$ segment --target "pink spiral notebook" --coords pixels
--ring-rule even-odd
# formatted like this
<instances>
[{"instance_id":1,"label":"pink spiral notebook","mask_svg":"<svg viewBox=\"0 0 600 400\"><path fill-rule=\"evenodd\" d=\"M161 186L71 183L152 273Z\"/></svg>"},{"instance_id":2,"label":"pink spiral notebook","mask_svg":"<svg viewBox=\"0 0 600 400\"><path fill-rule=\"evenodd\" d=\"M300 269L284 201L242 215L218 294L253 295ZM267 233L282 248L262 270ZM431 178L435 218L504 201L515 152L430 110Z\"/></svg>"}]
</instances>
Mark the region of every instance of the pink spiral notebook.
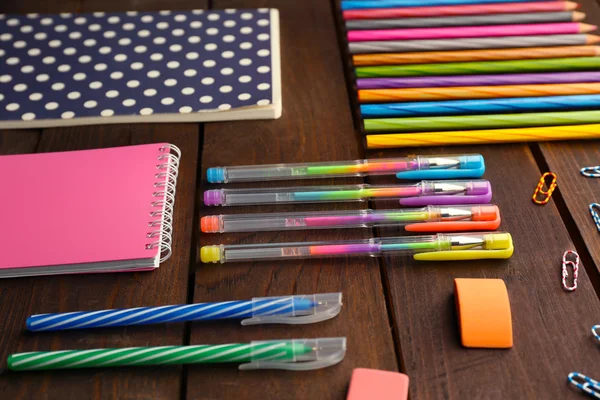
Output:
<instances>
[{"instance_id":1,"label":"pink spiral notebook","mask_svg":"<svg viewBox=\"0 0 600 400\"><path fill-rule=\"evenodd\" d=\"M0 163L5 187L12 189L0 199L0 219L6 228L1 230L2 255L0 259L0 278L38 275L143 270L155 269L171 255L172 218L180 152L178 147L165 143L80 151L1 156Z\"/></svg>"}]
</instances>

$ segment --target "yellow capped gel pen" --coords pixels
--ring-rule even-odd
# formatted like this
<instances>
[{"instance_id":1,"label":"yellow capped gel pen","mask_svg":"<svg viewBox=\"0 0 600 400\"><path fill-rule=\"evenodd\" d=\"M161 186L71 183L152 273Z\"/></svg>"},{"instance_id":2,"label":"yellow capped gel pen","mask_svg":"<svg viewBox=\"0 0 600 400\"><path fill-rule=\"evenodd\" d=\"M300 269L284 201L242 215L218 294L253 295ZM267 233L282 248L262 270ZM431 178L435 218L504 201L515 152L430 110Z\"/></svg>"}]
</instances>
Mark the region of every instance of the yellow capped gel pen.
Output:
<instances>
[{"instance_id":1,"label":"yellow capped gel pen","mask_svg":"<svg viewBox=\"0 0 600 400\"><path fill-rule=\"evenodd\" d=\"M359 240L287 243L237 245L221 245L203 246L200 251L201 260L205 263L221 263L239 261L262 261L313 258L335 257L351 255L365 255L373 257L391 254L413 254L414 260L425 261L492 259L506 259L512 256L514 250L511 234L499 232L486 232L484 233L444 234L382 238L375 238Z\"/></svg>"}]
</instances>

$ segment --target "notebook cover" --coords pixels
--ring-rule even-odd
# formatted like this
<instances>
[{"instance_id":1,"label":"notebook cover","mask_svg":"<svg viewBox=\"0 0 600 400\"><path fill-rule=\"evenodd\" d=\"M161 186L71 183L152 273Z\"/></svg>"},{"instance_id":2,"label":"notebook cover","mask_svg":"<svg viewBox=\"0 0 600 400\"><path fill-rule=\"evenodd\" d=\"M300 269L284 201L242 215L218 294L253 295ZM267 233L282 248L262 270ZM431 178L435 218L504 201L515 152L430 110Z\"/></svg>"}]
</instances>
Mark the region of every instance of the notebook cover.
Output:
<instances>
[{"instance_id":1,"label":"notebook cover","mask_svg":"<svg viewBox=\"0 0 600 400\"><path fill-rule=\"evenodd\" d=\"M151 144L145 145L93 150L4 156L0 157L0 163L5 191L0 202L0 218L3 222L0 237L2 252L0 259L0 269L37 266L59 265L150 258L158 256L158 248L146 249L146 245L155 241L146 235L156 229L150 227L148 223L161 217L150 217L150 212L161 209L150 204L157 199L152 194L158 190L153 184L165 180L156 178L157 166L165 163L156 158L166 153L159 148L169 144Z\"/></svg>"},{"instance_id":2,"label":"notebook cover","mask_svg":"<svg viewBox=\"0 0 600 400\"><path fill-rule=\"evenodd\" d=\"M281 100L279 38L279 19L277 9L263 9L206 11L202 10L112 13L0 15L0 128L27 128L105 123L154 122L181 122L267 118L278 118L281 114Z\"/></svg>"}]
</instances>

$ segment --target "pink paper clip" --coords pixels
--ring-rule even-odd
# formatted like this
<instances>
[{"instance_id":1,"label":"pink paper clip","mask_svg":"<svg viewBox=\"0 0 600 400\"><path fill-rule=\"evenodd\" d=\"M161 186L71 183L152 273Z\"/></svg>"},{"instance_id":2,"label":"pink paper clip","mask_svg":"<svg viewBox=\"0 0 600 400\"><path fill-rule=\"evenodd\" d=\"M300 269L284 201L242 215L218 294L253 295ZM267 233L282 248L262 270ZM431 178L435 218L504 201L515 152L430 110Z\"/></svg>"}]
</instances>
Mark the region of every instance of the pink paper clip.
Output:
<instances>
[{"instance_id":1,"label":"pink paper clip","mask_svg":"<svg viewBox=\"0 0 600 400\"><path fill-rule=\"evenodd\" d=\"M569 291L573 291L577 289L577 285L578 273L580 258L577 252L572 250L568 250L563 254L562 263L562 285L564 290ZM568 286L567 281L569 273L568 273L567 265L571 265L573 272L573 282L572 286ZM575 256L575 260L567 260L569 253Z\"/></svg>"}]
</instances>

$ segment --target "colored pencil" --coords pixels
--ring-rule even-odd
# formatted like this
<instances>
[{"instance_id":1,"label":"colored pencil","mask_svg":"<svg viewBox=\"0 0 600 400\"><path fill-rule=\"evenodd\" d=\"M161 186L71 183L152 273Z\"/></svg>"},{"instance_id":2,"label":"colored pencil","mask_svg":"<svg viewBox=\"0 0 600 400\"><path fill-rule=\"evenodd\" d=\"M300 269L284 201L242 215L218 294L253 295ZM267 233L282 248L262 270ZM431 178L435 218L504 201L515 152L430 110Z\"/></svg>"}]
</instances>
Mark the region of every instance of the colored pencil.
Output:
<instances>
[{"instance_id":1,"label":"colored pencil","mask_svg":"<svg viewBox=\"0 0 600 400\"><path fill-rule=\"evenodd\" d=\"M358 89L408 88L427 87L479 86L513 85L530 84L569 83L590 82L600 82L600 72L579 71L577 72L537 73L525 74L511 74L477 75L439 76L413 77L387 78L361 78L356 81Z\"/></svg>"},{"instance_id":2,"label":"colored pencil","mask_svg":"<svg viewBox=\"0 0 600 400\"><path fill-rule=\"evenodd\" d=\"M366 135L366 143L368 148L383 148L429 146L497 143L516 142L525 142L580 139L600 139L600 124L585 125L507 129L460 131L435 132L408 134Z\"/></svg>"},{"instance_id":3,"label":"colored pencil","mask_svg":"<svg viewBox=\"0 0 600 400\"><path fill-rule=\"evenodd\" d=\"M346 36L350 42L363 41L410 40L464 38L510 36L546 35L567 34L587 33L596 29L596 26L577 22L533 24L498 25L467 27L427 28L405 29L369 30L349 31Z\"/></svg>"},{"instance_id":4,"label":"colored pencil","mask_svg":"<svg viewBox=\"0 0 600 400\"><path fill-rule=\"evenodd\" d=\"M440 63L476 61L516 60L573 57L592 57L600 55L600 47L592 45L586 46L537 47L533 48L509 49L473 50L435 52L399 53L365 54L353 56L353 63L357 66L398 65L432 63Z\"/></svg>"},{"instance_id":5,"label":"colored pencil","mask_svg":"<svg viewBox=\"0 0 600 400\"><path fill-rule=\"evenodd\" d=\"M585 14L580 12L570 12L564 11L562 12L528 13L514 14L495 14L468 16L434 17L428 18L411 18L389 19L361 20L350 20L345 23L347 30L362 30L385 29L410 28L440 27L475 26L515 24L545 23L556 22L568 22L581 21L585 18Z\"/></svg>"},{"instance_id":6,"label":"colored pencil","mask_svg":"<svg viewBox=\"0 0 600 400\"><path fill-rule=\"evenodd\" d=\"M597 70L600 66L600 57L578 57L576 58L558 58L527 60L516 60L473 62L465 62L430 64L420 64L393 66L375 66L359 67L355 68L355 73L358 78L376 77L401 77L416 76L449 75L486 74L495 73L538 72L592 70Z\"/></svg>"},{"instance_id":7,"label":"colored pencil","mask_svg":"<svg viewBox=\"0 0 600 400\"><path fill-rule=\"evenodd\" d=\"M372 53L428 51L481 49L504 48L539 47L544 46L558 46L581 45L592 44L600 42L600 37L595 35L583 34L575 34L573 35L543 35L483 38L447 39L433 40L413 40L391 41L378 41L356 42L349 43L349 50L350 54Z\"/></svg>"},{"instance_id":8,"label":"colored pencil","mask_svg":"<svg viewBox=\"0 0 600 400\"><path fill-rule=\"evenodd\" d=\"M421 0L379 0L375 1L367 0L342 0L341 5L342 10L363 9L376 9L385 8L408 7L417 7L422 6L425 2ZM530 0L427 0L426 4L429 6L446 6L455 5L478 4L511 3L526 2Z\"/></svg>"},{"instance_id":9,"label":"colored pencil","mask_svg":"<svg viewBox=\"0 0 600 400\"><path fill-rule=\"evenodd\" d=\"M566 11L571 11L580 7L577 3L569 1L544 1L540 2L511 3L491 4L485 4L442 6L411 7L358 10L348 10L343 12L344 20L363 19L411 18L425 17L476 15L507 13L555 12Z\"/></svg>"},{"instance_id":10,"label":"colored pencil","mask_svg":"<svg viewBox=\"0 0 600 400\"><path fill-rule=\"evenodd\" d=\"M516 97L531 97L565 95L590 94L600 94L600 83L577 83L575 84L552 84L530 85L495 86L450 87L448 88L425 88L391 89L358 90L358 96L361 103L375 102L426 101L457 99L499 98Z\"/></svg>"},{"instance_id":11,"label":"colored pencil","mask_svg":"<svg viewBox=\"0 0 600 400\"><path fill-rule=\"evenodd\" d=\"M600 95L594 95L552 96L541 97L507 98L443 101L372 104L364 104L360 106L362 118L414 117L453 115L467 115L501 113L515 113L570 110L579 109L600 109Z\"/></svg>"},{"instance_id":12,"label":"colored pencil","mask_svg":"<svg viewBox=\"0 0 600 400\"><path fill-rule=\"evenodd\" d=\"M551 112L539 113L505 114L444 116L419 118L392 118L364 119L363 124L366 132L392 132L396 133L407 132L420 132L435 131L489 129L570 125L589 124L600 123L600 110L589 110L587 111Z\"/></svg>"}]
</instances>

